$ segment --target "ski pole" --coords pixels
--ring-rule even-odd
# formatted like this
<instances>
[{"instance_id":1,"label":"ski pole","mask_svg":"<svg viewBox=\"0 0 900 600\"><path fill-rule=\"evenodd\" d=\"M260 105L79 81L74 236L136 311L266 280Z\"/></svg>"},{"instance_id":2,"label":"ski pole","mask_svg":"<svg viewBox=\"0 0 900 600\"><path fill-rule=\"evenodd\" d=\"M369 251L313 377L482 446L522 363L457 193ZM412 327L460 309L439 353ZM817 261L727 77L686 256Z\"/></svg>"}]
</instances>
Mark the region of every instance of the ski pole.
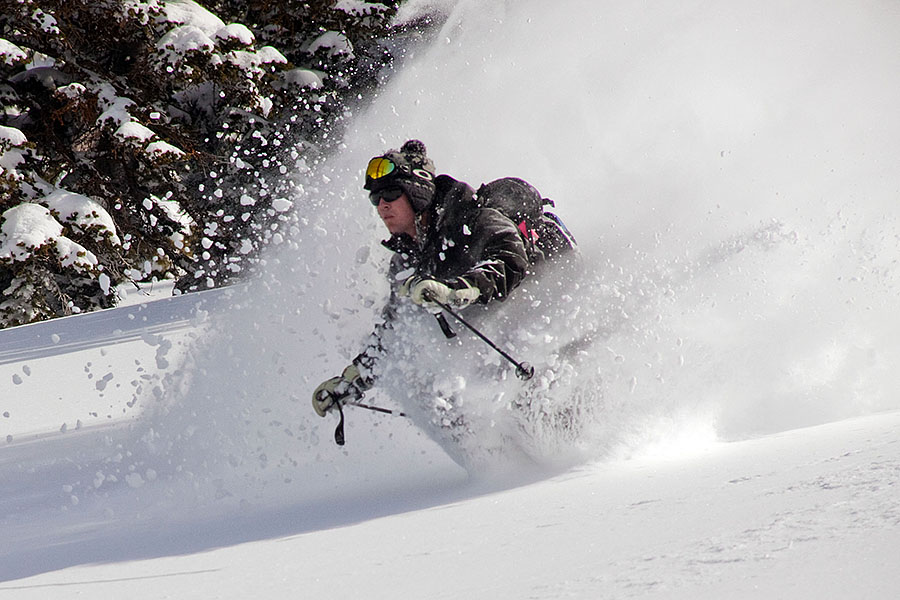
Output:
<instances>
[{"instance_id":1,"label":"ski pole","mask_svg":"<svg viewBox=\"0 0 900 600\"><path fill-rule=\"evenodd\" d=\"M342 404L340 402L336 402L340 417L339 423L336 428L334 434L334 439L335 443L339 446L343 446L345 444L344 423L344 416Z\"/></svg>"},{"instance_id":2,"label":"ski pole","mask_svg":"<svg viewBox=\"0 0 900 600\"><path fill-rule=\"evenodd\" d=\"M446 304L437 300L430 294L426 294L426 299L434 303L449 314L475 334L508 361L516 367L516 376L523 380L528 380L532 378L534 374L534 367L527 362L519 362L499 347L491 340L480 331L464 319L455 311Z\"/></svg>"},{"instance_id":3,"label":"ski pole","mask_svg":"<svg viewBox=\"0 0 900 600\"><path fill-rule=\"evenodd\" d=\"M357 401L345 402L346 405L354 406L368 410L390 415L402 417L406 417L407 416L404 412L385 408L362 403Z\"/></svg>"},{"instance_id":4,"label":"ski pole","mask_svg":"<svg viewBox=\"0 0 900 600\"><path fill-rule=\"evenodd\" d=\"M408 416L403 412L384 408L362 403L357 400L355 401L341 402L339 401L335 403L339 411L340 419L334 433L334 440L337 445L342 446L345 444L344 422L343 404L349 405L380 413L401 417Z\"/></svg>"}]
</instances>

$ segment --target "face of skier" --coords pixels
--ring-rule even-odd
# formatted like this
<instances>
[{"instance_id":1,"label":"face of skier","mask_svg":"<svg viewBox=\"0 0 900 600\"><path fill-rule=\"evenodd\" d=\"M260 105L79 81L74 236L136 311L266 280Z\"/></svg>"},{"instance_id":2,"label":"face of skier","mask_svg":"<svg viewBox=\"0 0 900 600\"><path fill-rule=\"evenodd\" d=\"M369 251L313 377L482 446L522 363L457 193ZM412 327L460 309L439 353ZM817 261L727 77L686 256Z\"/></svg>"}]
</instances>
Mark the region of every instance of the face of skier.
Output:
<instances>
[{"instance_id":1,"label":"face of skier","mask_svg":"<svg viewBox=\"0 0 900 600\"><path fill-rule=\"evenodd\" d=\"M378 214L391 234L396 234L405 233L416 239L416 234L415 213L405 192L398 195L385 192L378 200L376 207ZM395 198L390 201L390 197Z\"/></svg>"}]
</instances>

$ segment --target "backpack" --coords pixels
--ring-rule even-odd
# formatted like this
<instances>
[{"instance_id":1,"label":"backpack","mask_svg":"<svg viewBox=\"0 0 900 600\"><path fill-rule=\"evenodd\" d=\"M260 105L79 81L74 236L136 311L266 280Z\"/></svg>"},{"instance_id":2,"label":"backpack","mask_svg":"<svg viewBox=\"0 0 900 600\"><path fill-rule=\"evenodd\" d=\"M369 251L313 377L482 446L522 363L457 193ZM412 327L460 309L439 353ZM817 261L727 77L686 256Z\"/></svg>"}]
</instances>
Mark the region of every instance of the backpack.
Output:
<instances>
[{"instance_id":1,"label":"backpack","mask_svg":"<svg viewBox=\"0 0 900 600\"><path fill-rule=\"evenodd\" d=\"M476 198L479 206L497 210L516 224L527 249L532 264L545 260L557 258L575 249L577 245L575 239L559 217L550 211L545 210L545 206L555 207L555 203L551 199L543 198L536 188L521 179L513 177L505 177L482 185L476 192Z\"/></svg>"}]
</instances>

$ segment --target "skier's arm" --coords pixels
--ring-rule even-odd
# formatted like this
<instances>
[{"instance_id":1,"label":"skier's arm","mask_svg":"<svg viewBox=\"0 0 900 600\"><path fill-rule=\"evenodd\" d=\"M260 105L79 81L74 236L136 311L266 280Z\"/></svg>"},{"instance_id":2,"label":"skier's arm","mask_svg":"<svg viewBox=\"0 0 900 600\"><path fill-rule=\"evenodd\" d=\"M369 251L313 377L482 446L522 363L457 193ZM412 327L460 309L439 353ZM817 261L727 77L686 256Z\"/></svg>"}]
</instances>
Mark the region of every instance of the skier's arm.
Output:
<instances>
[{"instance_id":1,"label":"skier's arm","mask_svg":"<svg viewBox=\"0 0 900 600\"><path fill-rule=\"evenodd\" d=\"M353 359L352 364L356 366L359 371L365 389L371 388L375 381L375 366L384 352L381 340L384 331L392 327L392 323L396 315L396 301L394 293L382 311L382 320L377 324L369 337L363 350Z\"/></svg>"},{"instance_id":2,"label":"skier's arm","mask_svg":"<svg viewBox=\"0 0 900 600\"><path fill-rule=\"evenodd\" d=\"M514 223L494 209L482 209L478 213L471 236L471 252L480 259L470 270L460 276L481 292L479 301L485 303L495 300L504 300L519 284L525 276L529 267L526 250L520 234Z\"/></svg>"},{"instance_id":3,"label":"skier's arm","mask_svg":"<svg viewBox=\"0 0 900 600\"><path fill-rule=\"evenodd\" d=\"M376 366L384 351L381 341L384 332L392 327L392 323L396 317L398 301L396 291L392 287L390 298L382 310L381 318L370 335L363 349L344 370L340 376L331 378L322 383L313 393L313 406L319 416L324 416L335 404L350 396L360 397L363 393L374 386L376 378ZM393 282L396 278L396 272L400 267L399 261L393 260L388 272L389 280Z\"/></svg>"}]
</instances>

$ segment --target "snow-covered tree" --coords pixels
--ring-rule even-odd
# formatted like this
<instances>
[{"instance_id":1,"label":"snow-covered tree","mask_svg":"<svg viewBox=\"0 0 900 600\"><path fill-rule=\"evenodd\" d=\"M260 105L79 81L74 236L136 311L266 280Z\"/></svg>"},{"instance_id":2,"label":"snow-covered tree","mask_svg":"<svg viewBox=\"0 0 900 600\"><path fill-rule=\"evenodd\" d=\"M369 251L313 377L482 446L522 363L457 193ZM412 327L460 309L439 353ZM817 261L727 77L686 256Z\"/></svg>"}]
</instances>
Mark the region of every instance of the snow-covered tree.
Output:
<instances>
[{"instance_id":1,"label":"snow-covered tree","mask_svg":"<svg viewBox=\"0 0 900 600\"><path fill-rule=\"evenodd\" d=\"M284 238L283 229L292 223L293 181L287 174L308 169L337 145L348 110L389 73L394 48L389 23L400 2L347 0L266 2L259 0L211 0L204 6L193 0L0 0L0 305L0 327L114 305L116 285L175 277L180 291L218 286L251 272L261 249ZM39 222L41 235L33 238L24 234L31 222ZM72 210L53 205L64 198L81 204Z\"/></svg>"}]
</instances>

